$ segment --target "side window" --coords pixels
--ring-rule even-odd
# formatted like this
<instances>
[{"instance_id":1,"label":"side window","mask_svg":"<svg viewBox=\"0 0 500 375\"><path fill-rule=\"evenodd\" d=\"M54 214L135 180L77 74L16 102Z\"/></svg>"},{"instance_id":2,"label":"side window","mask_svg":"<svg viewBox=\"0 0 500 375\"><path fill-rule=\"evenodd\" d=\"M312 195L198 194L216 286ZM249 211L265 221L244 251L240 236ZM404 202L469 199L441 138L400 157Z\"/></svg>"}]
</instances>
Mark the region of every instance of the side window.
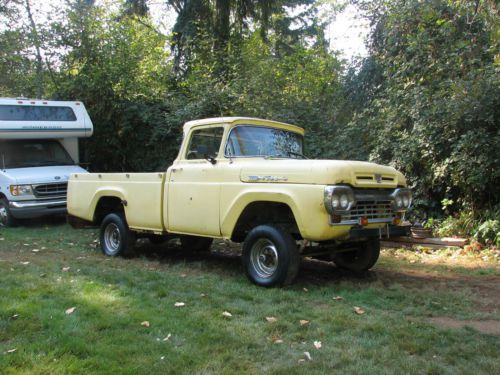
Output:
<instances>
[{"instance_id":1,"label":"side window","mask_svg":"<svg viewBox=\"0 0 500 375\"><path fill-rule=\"evenodd\" d=\"M197 159L204 159L208 157L217 157L221 142L224 130L223 127L212 127L196 130L194 130L191 135L186 155L186 159L192 160Z\"/></svg>"}]
</instances>

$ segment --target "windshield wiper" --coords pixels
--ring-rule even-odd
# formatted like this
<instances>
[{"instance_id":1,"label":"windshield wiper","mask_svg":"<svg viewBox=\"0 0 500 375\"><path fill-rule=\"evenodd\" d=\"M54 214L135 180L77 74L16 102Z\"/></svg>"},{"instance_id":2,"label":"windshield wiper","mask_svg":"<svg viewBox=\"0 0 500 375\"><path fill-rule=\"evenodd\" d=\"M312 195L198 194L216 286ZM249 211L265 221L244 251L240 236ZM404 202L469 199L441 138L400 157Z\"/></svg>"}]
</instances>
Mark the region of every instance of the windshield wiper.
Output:
<instances>
[{"instance_id":1,"label":"windshield wiper","mask_svg":"<svg viewBox=\"0 0 500 375\"><path fill-rule=\"evenodd\" d=\"M306 156L300 153L292 151L284 151L284 153L281 153L273 155L268 155L264 156L265 159L276 158L291 158L292 154L294 156L298 156L303 159L308 159ZM287 155L287 156L283 154L286 153ZM297 158L292 158L295 159Z\"/></svg>"},{"instance_id":2,"label":"windshield wiper","mask_svg":"<svg viewBox=\"0 0 500 375\"><path fill-rule=\"evenodd\" d=\"M40 162L36 165L41 166L56 166L69 165L73 165L67 161L63 161L51 160L49 161Z\"/></svg>"},{"instance_id":3,"label":"windshield wiper","mask_svg":"<svg viewBox=\"0 0 500 375\"><path fill-rule=\"evenodd\" d=\"M298 152L291 151L287 151L288 155L291 156L293 155L301 157L303 159L309 159L309 158L302 154Z\"/></svg>"}]
</instances>

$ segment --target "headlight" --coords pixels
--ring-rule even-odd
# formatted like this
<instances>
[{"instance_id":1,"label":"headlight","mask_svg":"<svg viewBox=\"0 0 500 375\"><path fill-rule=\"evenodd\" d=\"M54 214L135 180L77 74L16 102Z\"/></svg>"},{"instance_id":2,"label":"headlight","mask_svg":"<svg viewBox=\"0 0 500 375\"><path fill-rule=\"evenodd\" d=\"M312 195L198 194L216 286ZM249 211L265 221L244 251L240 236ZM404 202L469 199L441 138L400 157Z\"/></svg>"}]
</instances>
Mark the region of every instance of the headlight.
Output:
<instances>
[{"instance_id":1,"label":"headlight","mask_svg":"<svg viewBox=\"0 0 500 375\"><path fill-rule=\"evenodd\" d=\"M13 196L29 195L33 195L33 191L31 185L10 185L10 191Z\"/></svg>"},{"instance_id":2,"label":"headlight","mask_svg":"<svg viewBox=\"0 0 500 375\"><path fill-rule=\"evenodd\" d=\"M351 188L347 186L326 186L324 193L324 201L325 207L328 213L332 214L341 214L346 212L350 210L355 203L354 194Z\"/></svg>"},{"instance_id":3,"label":"headlight","mask_svg":"<svg viewBox=\"0 0 500 375\"><path fill-rule=\"evenodd\" d=\"M393 207L394 211L406 211L411 205L412 199L412 195L411 190L404 188L400 188L402 189L396 189L391 195L393 199Z\"/></svg>"}]
</instances>

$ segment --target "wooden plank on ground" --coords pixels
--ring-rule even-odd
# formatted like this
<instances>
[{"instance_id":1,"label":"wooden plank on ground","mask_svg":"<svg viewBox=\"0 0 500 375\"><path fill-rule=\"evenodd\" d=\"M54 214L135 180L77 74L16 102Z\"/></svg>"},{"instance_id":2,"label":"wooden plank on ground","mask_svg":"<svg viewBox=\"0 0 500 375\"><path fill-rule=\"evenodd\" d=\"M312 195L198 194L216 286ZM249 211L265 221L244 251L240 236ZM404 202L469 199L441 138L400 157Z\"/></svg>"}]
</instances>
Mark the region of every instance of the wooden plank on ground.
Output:
<instances>
[{"instance_id":1,"label":"wooden plank on ground","mask_svg":"<svg viewBox=\"0 0 500 375\"><path fill-rule=\"evenodd\" d=\"M402 237L395 237L390 239L390 241L404 243L418 244L427 245L436 245L448 247L448 246L461 247L465 246L468 242L467 239L459 238L424 238Z\"/></svg>"}]
</instances>

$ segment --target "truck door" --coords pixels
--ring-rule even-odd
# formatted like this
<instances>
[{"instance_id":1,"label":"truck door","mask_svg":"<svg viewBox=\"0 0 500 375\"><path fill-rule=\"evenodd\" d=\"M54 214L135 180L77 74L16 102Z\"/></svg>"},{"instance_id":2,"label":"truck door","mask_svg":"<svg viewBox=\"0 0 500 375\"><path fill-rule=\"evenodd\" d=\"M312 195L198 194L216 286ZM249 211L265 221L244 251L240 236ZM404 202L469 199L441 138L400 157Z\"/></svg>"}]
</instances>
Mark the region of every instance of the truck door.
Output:
<instances>
[{"instance_id":1,"label":"truck door","mask_svg":"<svg viewBox=\"0 0 500 375\"><path fill-rule=\"evenodd\" d=\"M221 169L216 161L219 155L222 138L224 130L221 125L193 129L188 144L180 158L171 168L169 175L166 201L167 215L167 229L172 232L213 236L220 236L219 210L221 179Z\"/></svg>"}]
</instances>

